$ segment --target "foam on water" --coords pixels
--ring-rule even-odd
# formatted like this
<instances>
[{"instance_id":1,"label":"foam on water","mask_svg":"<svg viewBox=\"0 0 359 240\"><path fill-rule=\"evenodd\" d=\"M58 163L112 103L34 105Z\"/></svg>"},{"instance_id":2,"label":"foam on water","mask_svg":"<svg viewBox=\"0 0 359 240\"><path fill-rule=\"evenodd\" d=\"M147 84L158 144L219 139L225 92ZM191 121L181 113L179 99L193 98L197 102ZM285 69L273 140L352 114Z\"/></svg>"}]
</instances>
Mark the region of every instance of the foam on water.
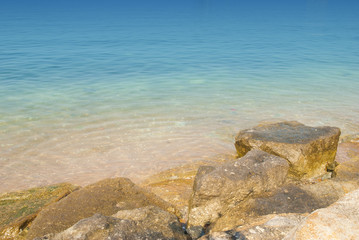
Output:
<instances>
[{"instance_id":1,"label":"foam on water","mask_svg":"<svg viewBox=\"0 0 359 240\"><path fill-rule=\"evenodd\" d=\"M313 6L296 3L292 6L282 3L271 6L262 1L262 7L231 1L220 3L213 1L183 1L172 6L166 1L158 1L154 6L113 3L73 5L66 1L52 4L37 0L37 6L4 4L0 14L0 192L63 181L87 184L106 177L127 176L137 181L155 172L186 163L227 154L234 154L233 138L238 130L253 126L262 121L295 120L314 126L330 125L340 127L344 134L359 133L359 28L358 5L354 2L344 6L334 1L325 6Z\"/></svg>"}]
</instances>

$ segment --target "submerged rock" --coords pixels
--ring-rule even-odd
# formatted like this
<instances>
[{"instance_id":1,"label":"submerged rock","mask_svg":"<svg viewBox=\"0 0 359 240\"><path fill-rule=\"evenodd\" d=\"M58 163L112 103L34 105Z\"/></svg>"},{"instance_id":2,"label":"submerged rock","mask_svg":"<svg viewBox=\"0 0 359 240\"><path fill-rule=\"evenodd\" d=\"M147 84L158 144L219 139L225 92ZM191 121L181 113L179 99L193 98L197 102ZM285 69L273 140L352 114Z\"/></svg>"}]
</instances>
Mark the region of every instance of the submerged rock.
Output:
<instances>
[{"instance_id":1,"label":"submerged rock","mask_svg":"<svg viewBox=\"0 0 359 240\"><path fill-rule=\"evenodd\" d=\"M80 220L86 218L90 217L97 213L107 216L109 216L121 210L127 210L152 205L157 206L165 210L175 212L171 205L167 203L153 194L148 192L132 183L128 178L115 178L113 179L107 179L85 187L69 195L60 201L48 206L42 210L34 221L28 233L28 239L31 239L53 233L57 233L66 229L73 225Z\"/></svg>"},{"instance_id":2,"label":"submerged rock","mask_svg":"<svg viewBox=\"0 0 359 240\"><path fill-rule=\"evenodd\" d=\"M339 164L337 168L336 169L336 178L338 181L342 181L355 183L359 183L359 143L353 143L349 142L347 143L343 143L339 144L338 149L338 153L336 159L336 160ZM359 188L358 184L356 188ZM350 189L353 190L355 189Z\"/></svg>"},{"instance_id":3,"label":"submerged rock","mask_svg":"<svg viewBox=\"0 0 359 240\"><path fill-rule=\"evenodd\" d=\"M296 179L317 177L326 173L329 165L329 170L333 171L331 166L334 164L340 133L340 129L335 127L309 127L297 122L283 122L265 125L260 125L250 129L240 131L236 137L235 146L240 157L243 156L252 149L260 149L267 152L281 157L289 161L290 165L290 175Z\"/></svg>"},{"instance_id":4,"label":"submerged rock","mask_svg":"<svg viewBox=\"0 0 359 240\"><path fill-rule=\"evenodd\" d=\"M79 187L66 183L43 187L39 187L17 192L6 193L0 196L0 239L23 239L26 235L28 228L36 217L41 208L47 205L57 201L79 188Z\"/></svg>"},{"instance_id":5,"label":"submerged rock","mask_svg":"<svg viewBox=\"0 0 359 240\"><path fill-rule=\"evenodd\" d=\"M285 180L289 166L286 160L259 150L252 150L244 157L224 164L216 167L209 166L200 168L197 173L193 188L193 194L191 198L189 209L188 232L195 238L199 237L202 233L203 229L214 222L223 215L245 200L250 196L273 190L282 184Z\"/></svg>"},{"instance_id":6,"label":"submerged rock","mask_svg":"<svg viewBox=\"0 0 359 240\"><path fill-rule=\"evenodd\" d=\"M182 228L180 223L175 215L154 206L150 206L131 210L126 210L120 211L112 216L105 216L100 214L96 214L89 218L81 220L71 227L62 232L57 234L54 236L49 235L41 238L35 238L38 240L44 239L57 240L83 240L81 239L92 240L121 239L125 240L156 239L171 239L186 240L187 238Z\"/></svg>"},{"instance_id":7,"label":"submerged rock","mask_svg":"<svg viewBox=\"0 0 359 240\"><path fill-rule=\"evenodd\" d=\"M312 213L307 217L290 233L283 239L290 240L324 240L331 239L335 240L344 239L359 239L359 189L349 193L329 207L317 210Z\"/></svg>"}]
</instances>

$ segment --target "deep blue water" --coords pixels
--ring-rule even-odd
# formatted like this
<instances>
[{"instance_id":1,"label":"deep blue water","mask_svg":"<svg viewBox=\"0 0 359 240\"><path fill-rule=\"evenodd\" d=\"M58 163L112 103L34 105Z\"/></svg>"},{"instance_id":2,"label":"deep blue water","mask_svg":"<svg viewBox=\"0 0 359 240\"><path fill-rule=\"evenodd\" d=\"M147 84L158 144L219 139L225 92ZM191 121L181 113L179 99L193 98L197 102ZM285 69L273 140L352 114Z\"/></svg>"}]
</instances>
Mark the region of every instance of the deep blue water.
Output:
<instances>
[{"instance_id":1,"label":"deep blue water","mask_svg":"<svg viewBox=\"0 0 359 240\"><path fill-rule=\"evenodd\" d=\"M240 129L252 126L262 121L297 120L310 125L331 125L340 127L345 135L359 133L359 3L355 1L308 0L304 1L226 1L203 0L181 1L4 1L0 2L0 182L6 182L4 189L68 180L84 183L88 173L98 172L93 178L99 175L127 175L141 168L156 171L185 162L199 160L217 153L232 151L233 135Z\"/></svg>"}]
</instances>

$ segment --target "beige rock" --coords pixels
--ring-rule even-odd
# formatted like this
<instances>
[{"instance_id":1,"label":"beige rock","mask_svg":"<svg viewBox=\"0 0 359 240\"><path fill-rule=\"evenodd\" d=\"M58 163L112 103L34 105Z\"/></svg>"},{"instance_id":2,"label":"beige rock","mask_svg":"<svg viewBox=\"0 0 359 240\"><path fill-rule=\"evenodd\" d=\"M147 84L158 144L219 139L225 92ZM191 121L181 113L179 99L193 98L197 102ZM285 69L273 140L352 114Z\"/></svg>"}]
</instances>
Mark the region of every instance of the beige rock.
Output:
<instances>
[{"instance_id":1,"label":"beige rock","mask_svg":"<svg viewBox=\"0 0 359 240\"><path fill-rule=\"evenodd\" d=\"M333 165L337 149L341 129L333 127L309 127L297 122L281 122L277 123L257 126L251 129L240 131L236 137L235 146L240 157L243 156L252 149L260 149L267 152L281 157L289 161L290 165L290 175L296 179L317 177L326 173L327 167Z\"/></svg>"},{"instance_id":2,"label":"beige rock","mask_svg":"<svg viewBox=\"0 0 359 240\"><path fill-rule=\"evenodd\" d=\"M171 239L186 240L187 237L176 216L157 207L151 206L130 210L122 210L110 217L99 214L96 214L92 217L81 220L71 227L62 232L57 234L54 236L49 235L41 238L36 238L39 240L43 239L58 240L96 240L119 239L127 240L164 239Z\"/></svg>"},{"instance_id":3,"label":"beige rock","mask_svg":"<svg viewBox=\"0 0 359 240\"><path fill-rule=\"evenodd\" d=\"M309 213L317 209L327 207L345 195L349 190L359 188L359 178L347 180L341 178L332 178L322 181L306 182L302 182L287 183L272 191L245 200L229 211L225 213L214 223L210 227L211 231L224 231L232 229L236 226L242 225L259 217L264 215L271 214L296 213ZM341 176L339 171L338 176L339 177Z\"/></svg>"},{"instance_id":4,"label":"beige rock","mask_svg":"<svg viewBox=\"0 0 359 240\"><path fill-rule=\"evenodd\" d=\"M116 178L112 179L107 179L83 188L69 195L60 201L50 205L42 210L34 221L29 231L27 239L31 239L53 233L57 233L66 229L73 225L80 220L86 218L90 217L96 213L109 216L121 210L127 210L152 205L157 206L165 210L175 212L174 208L169 204L151 193L137 186L128 179L124 178Z\"/></svg>"},{"instance_id":5,"label":"beige rock","mask_svg":"<svg viewBox=\"0 0 359 240\"><path fill-rule=\"evenodd\" d=\"M209 166L200 168L197 173L193 188L194 191L190 202L189 211L188 230L193 237L198 237L201 233L204 227L213 223L224 214L242 202L250 196L273 190L282 184L285 180L289 166L286 160L259 150L252 150L245 157L216 167Z\"/></svg>"},{"instance_id":6,"label":"beige rock","mask_svg":"<svg viewBox=\"0 0 359 240\"><path fill-rule=\"evenodd\" d=\"M290 233L283 239L290 240L325 240L330 239L334 240L349 239L359 239L359 189L347 194L337 202L326 208L316 210L307 217Z\"/></svg>"},{"instance_id":7,"label":"beige rock","mask_svg":"<svg viewBox=\"0 0 359 240\"><path fill-rule=\"evenodd\" d=\"M281 239L287 235L290 231L292 229L298 225L305 215L301 214L296 214L290 213L288 214L275 214L267 215L259 217L254 220L250 221L245 224L241 226L237 227L225 232L212 232L200 238L200 240L230 240L234 239L245 240L268 240Z\"/></svg>"},{"instance_id":8,"label":"beige rock","mask_svg":"<svg viewBox=\"0 0 359 240\"><path fill-rule=\"evenodd\" d=\"M343 143L339 144L338 149L338 153L336 159L336 160L339 164L337 168L336 169L336 179L339 181L355 184L359 183L359 143L353 143L349 142L347 143ZM359 184L355 187L358 188ZM347 189L350 190L354 190L352 189Z\"/></svg>"},{"instance_id":9,"label":"beige rock","mask_svg":"<svg viewBox=\"0 0 359 240\"><path fill-rule=\"evenodd\" d=\"M333 190L333 182L329 180L313 184L304 184L298 185L290 183L282 186L270 192L265 193L249 198L237 205L229 211L225 212L215 223L211 224L210 229L212 231L224 231L232 229L238 226L246 224L258 218L271 214L275 214L296 213L300 214L309 213L319 208L327 207L338 199L345 193L338 193Z\"/></svg>"},{"instance_id":10,"label":"beige rock","mask_svg":"<svg viewBox=\"0 0 359 240\"><path fill-rule=\"evenodd\" d=\"M235 160L237 158L235 154L221 154L213 157L171 169L166 170L150 177L143 181L140 185L145 188L152 192L166 201L172 204L180 211L181 215L180 219L183 223L187 222L188 212L188 204L192 194L194 180L197 173L199 167L203 165L216 165Z\"/></svg>"}]
</instances>

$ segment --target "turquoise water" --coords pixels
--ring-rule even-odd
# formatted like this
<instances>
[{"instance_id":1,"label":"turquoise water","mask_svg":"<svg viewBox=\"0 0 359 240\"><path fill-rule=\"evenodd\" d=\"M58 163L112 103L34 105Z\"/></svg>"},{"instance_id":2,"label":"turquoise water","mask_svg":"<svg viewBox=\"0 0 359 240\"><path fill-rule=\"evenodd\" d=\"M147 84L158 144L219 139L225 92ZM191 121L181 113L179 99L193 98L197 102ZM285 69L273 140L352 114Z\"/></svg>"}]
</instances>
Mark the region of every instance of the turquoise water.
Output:
<instances>
[{"instance_id":1,"label":"turquoise water","mask_svg":"<svg viewBox=\"0 0 359 240\"><path fill-rule=\"evenodd\" d=\"M359 15L359 4L353 1L342 3L338 1L277 1L274 5L263 1L248 3L241 1L134 1L130 2L64 1L58 3L35 0L30 3L23 1L5 1L0 8L0 173L1 191L66 181L85 184L107 177L126 176L138 181L151 174L168 168L225 154L234 154L233 139L237 131L257 124L263 121L294 120L313 126L331 125L340 127L344 135L359 133Z\"/></svg>"}]
</instances>

